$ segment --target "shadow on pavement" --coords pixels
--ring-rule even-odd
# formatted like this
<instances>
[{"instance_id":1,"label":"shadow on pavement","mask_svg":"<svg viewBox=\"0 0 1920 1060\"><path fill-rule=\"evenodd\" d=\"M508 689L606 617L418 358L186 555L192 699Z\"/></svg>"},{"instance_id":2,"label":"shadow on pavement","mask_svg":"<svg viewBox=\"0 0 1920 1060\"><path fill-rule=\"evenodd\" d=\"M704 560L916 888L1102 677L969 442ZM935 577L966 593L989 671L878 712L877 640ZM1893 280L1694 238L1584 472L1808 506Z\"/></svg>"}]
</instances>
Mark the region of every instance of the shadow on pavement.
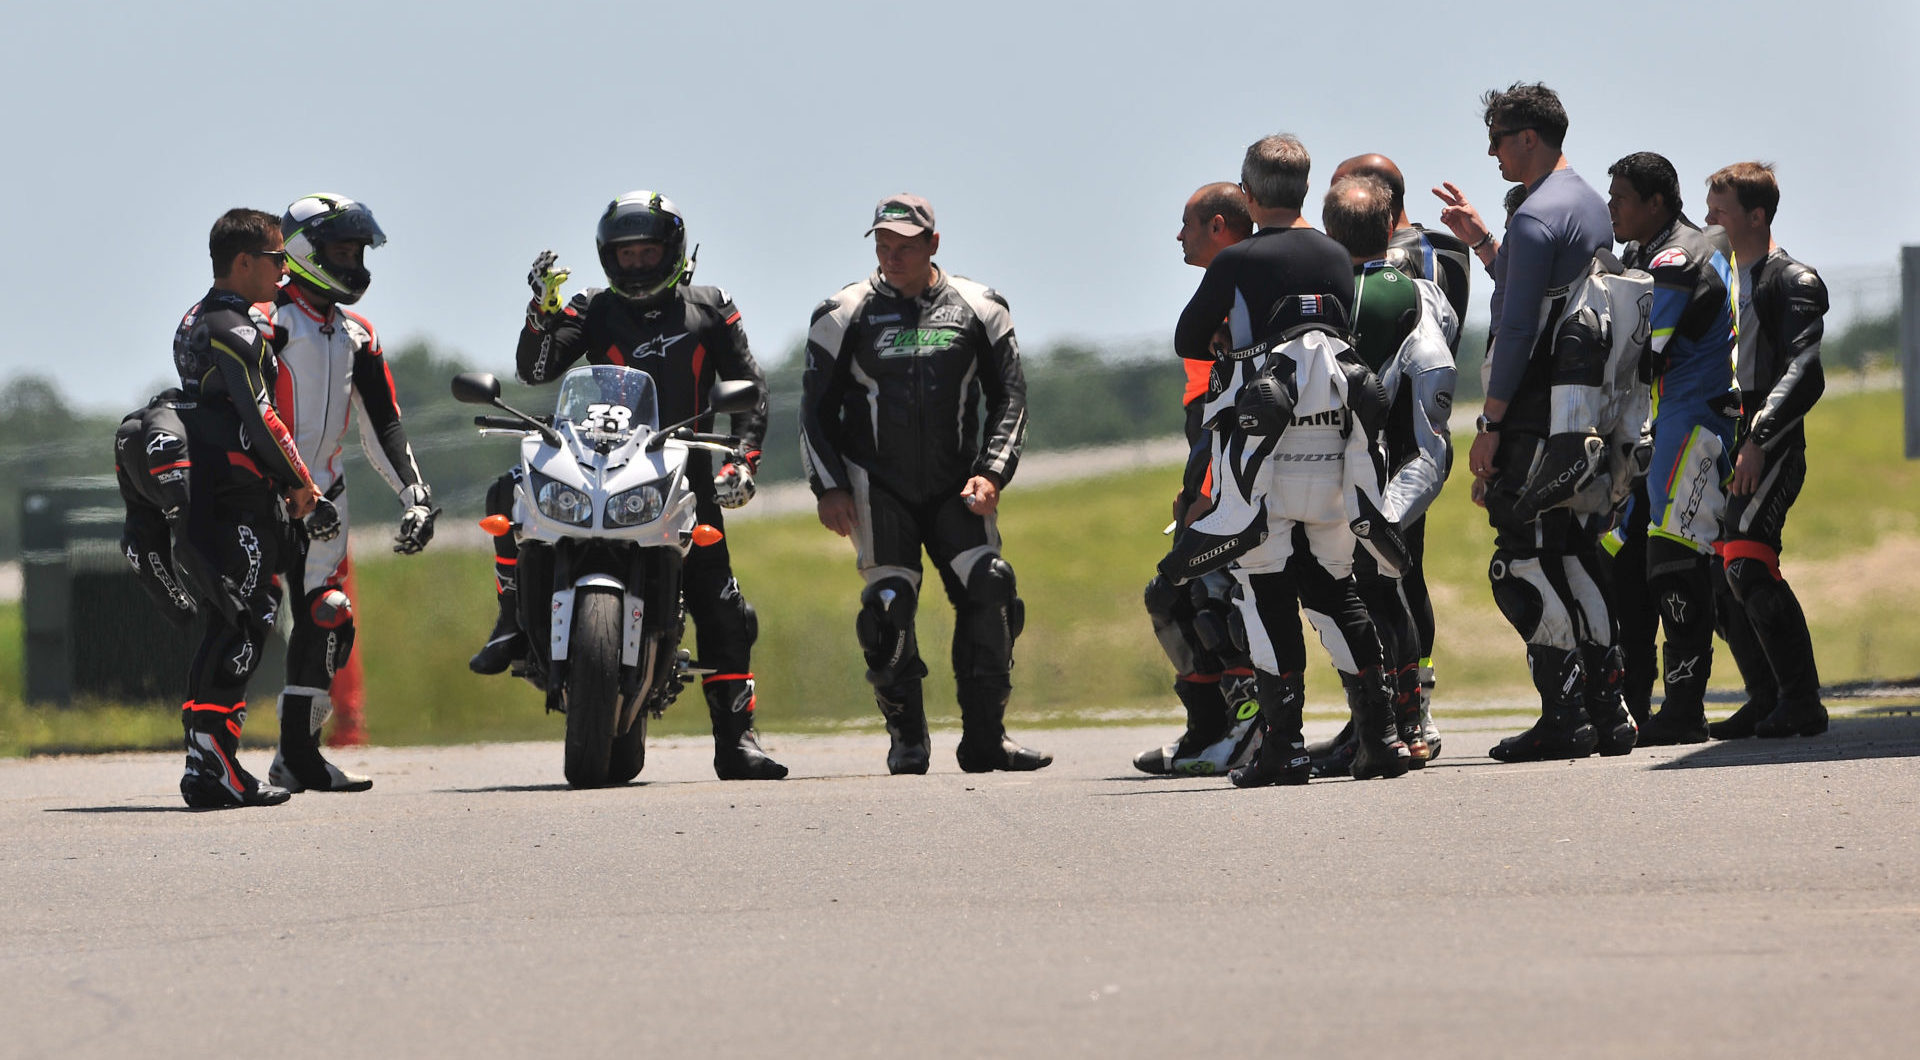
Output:
<instances>
[{"instance_id":1,"label":"shadow on pavement","mask_svg":"<svg viewBox=\"0 0 1920 1060\"><path fill-rule=\"evenodd\" d=\"M52 807L42 811L49 813L99 814L140 813L194 813L211 811L189 807L183 804L175 806L130 806Z\"/></svg>"},{"instance_id":2,"label":"shadow on pavement","mask_svg":"<svg viewBox=\"0 0 1920 1060\"><path fill-rule=\"evenodd\" d=\"M525 785L503 785L469 788L458 788L440 789L441 793L458 794L478 794L544 792L562 792L574 790L565 782L556 783ZM648 781L635 781L622 785L611 785L608 787L647 787ZM583 790L608 790L608 788L600 788Z\"/></svg>"},{"instance_id":3,"label":"shadow on pavement","mask_svg":"<svg viewBox=\"0 0 1920 1060\"><path fill-rule=\"evenodd\" d=\"M1873 712L1833 717L1829 732L1817 737L1710 742L1651 768L1661 770L1920 757L1920 719L1911 708L1902 707L1889 713Z\"/></svg>"}]
</instances>

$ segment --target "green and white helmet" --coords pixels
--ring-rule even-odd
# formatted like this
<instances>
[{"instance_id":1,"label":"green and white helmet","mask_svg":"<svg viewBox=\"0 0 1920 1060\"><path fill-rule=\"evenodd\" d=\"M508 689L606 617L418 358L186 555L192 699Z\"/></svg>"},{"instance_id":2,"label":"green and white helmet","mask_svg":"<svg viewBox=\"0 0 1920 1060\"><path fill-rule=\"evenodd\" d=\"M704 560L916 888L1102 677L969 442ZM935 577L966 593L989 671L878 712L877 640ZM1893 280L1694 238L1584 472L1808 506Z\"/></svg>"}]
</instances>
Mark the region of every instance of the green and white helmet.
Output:
<instances>
[{"instance_id":1,"label":"green and white helmet","mask_svg":"<svg viewBox=\"0 0 1920 1060\"><path fill-rule=\"evenodd\" d=\"M303 197L290 205L280 221L290 278L338 304L355 303L370 286L371 274L363 263L344 267L330 263L325 256L326 245L339 242L359 243L368 249L383 245L387 239L370 210L364 205L339 195L320 193Z\"/></svg>"},{"instance_id":2,"label":"green and white helmet","mask_svg":"<svg viewBox=\"0 0 1920 1060\"><path fill-rule=\"evenodd\" d=\"M684 219L674 204L656 191L637 190L621 196L609 204L598 224L596 238L599 256L611 288L622 297L635 302L650 302L691 278ZM664 252L657 266L645 268L621 268L615 247L622 243L643 241L661 243Z\"/></svg>"}]
</instances>

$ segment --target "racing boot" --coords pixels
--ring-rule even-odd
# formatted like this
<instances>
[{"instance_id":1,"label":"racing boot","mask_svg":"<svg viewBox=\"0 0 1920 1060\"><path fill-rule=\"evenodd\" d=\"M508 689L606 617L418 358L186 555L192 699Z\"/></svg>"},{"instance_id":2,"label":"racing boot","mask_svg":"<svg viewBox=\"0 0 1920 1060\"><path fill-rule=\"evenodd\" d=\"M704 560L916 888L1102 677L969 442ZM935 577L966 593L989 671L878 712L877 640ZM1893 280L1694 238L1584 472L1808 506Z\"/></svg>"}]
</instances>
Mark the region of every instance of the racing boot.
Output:
<instances>
[{"instance_id":1,"label":"racing boot","mask_svg":"<svg viewBox=\"0 0 1920 1060\"><path fill-rule=\"evenodd\" d=\"M302 791L355 792L369 790L373 783L370 777L345 772L324 758L320 750L320 734L333 709L330 693L319 689L294 686L283 690L277 702L280 725L279 746L269 770L269 783L297 793Z\"/></svg>"},{"instance_id":2,"label":"racing boot","mask_svg":"<svg viewBox=\"0 0 1920 1060\"><path fill-rule=\"evenodd\" d=\"M1420 711L1419 680L1416 664L1409 663L1392 674L1392 706L1400 739L1407 747L1410 757L1409 765L1411 769L1422 769L1429 757Z\"/></svg>"},{"instance_id":3,"label":"racing boot","mask_svg":"<svg viewBox=\"0 0 1920 1060\"><path fill-rule=\"evenodd\" d=\"M1195 680L1190 677L1178 677L1174 683L1174 691L1186 710L1187 720L1185 729L1174 743L1144 751L1133 758L1135 769L1154 775L1208 775L1226 771L1232 746L1220 746L1230 732L1229 718L1222 694L1222 683L1218 680Z\"/></svg>"},{"instance_id":4,"label":"racing boot","mask_svg":"<svg viewBox=\"0 0 1920 1060\"><path fill-rule=\"evenodd\" d=\"M890 774L897 775L904 774L925 775L930 767L930 735L924 708L921 682L916 679L875 690L876 701L885 722L890 741L887 763Z\"/></svg>"},{"instance_id":5,"label":"racing boot","mask_svg":"<svg viewBox=\"0 0 1920 1060\"><path fill-rule=\"evenodd\" d=\"M1768 739L1798 736L1813 736L1825 733L1829 726L1829 715L1820 699L1816 662L1804 614L1794 594L1784 581L1775 581L1760 601L1754 601L1748 611L1754 630L1765 650L1779 687L1777 707L1754 725L1755 736Z\"/></svg>"},{"instance_id":6,"label":"racing boot","mask_svg":"<svg viewBox=\"0 0 1920 1060\"><path fill-rule=\"evenodd\" d=\"M1631 712L1623 701L1624 651L1617 645L1606 647L1583 643L1582 659L1585 676L1584 693L1585 710L1596 736L1595 750L1602 756L1628 755L1638 743L1638 727Z\"/></svg>"},{"instance_id":7,"label":"racing boot","mask_svg":"<svg viewBox=\"0 0 1920 1060\"><path fill-rule=\"evenodd\" d=\"M1583 758L1592 755L1599 741L1585 709L1583 672L1576 653L1544 646L1528 645L1528 658L1531 674L1542 701L1541 718L1527 731L1501 741L1488 751L1489 756L1498 761L1516 762Z\"/></svg>"},{"instance_id":8,"label":"racing boot","mask_svg":"<svg viewBox=\"0 0 1920 1060\"><path fill-rule=\"evenodd\" d=\"M498 593L499 612L494 626L485 645L469 659L469 667L472 672L483 675L495 675L506 672L513 663L525 657L529 646L528 640L520 625L516 589L507 589Z\"/></svg>"},{"instance_id":9,"label":"racing boot","mask_svg":"<svg viewBox=\"0 0 1920 1060\"><path fill-rule=\"evenodd\" d=\"M1239 789L1277 785L1294 786L1308 783L1312 775L1312 764L1302 733L1302 716L1304 704L1304 679L1300 672L1283 674L1257 673L1256 693L1259 709L1260 744L1256 755L1249 764L1230 773L1230 782Z\"/></svg>"},{"instance_id":10,"label":"racing boot","mask_svg":"<svg viewBox=\"0 0 1920 1060\"><path fill-rule=\"evenodd\" d=\"M707 678L702 688L708 705L715 745L714 768L718 778L724 780L778 780L788 776L788 768L769 757L759 745L754 728L755 697L753 679L749 677Z\"/></svg>"},{"instance_id":11,"label":"racing boot","mask_svg":"<svg viewBox=\"0 0 1920 1060\"><path fill-rule=\"evenodd\" d=\"M1009 678L1005 674L956 678L956 690L962 717L963 732L955 756L962 771L975 774L997 770L1014 771L1034 771L1050 765L1053 760L1051 755L1021 746L1006 735L1004 728L1004 715L1011 689Z\"/></svg>"},{"instance_id":12,"label":"racing boot","mask_svg":"<svg viewBox=\"0 0 1920 1060\"><path fill-rule=\"evenodd\" d=\"M1358 751L1356 724L1363 708L1358 676L1339 672L1349 709L1349 719L1332 739L1307 745L1306 750L1311 759L1311 774L1314 779L1349 776Z\"/></svg>"},{"instance_id":13,"label":"racing boot","mask_svg":"<svg viewBox=\"0 0 1920 1060\"><path fill-rule=\"evenodd\" d=\"M1704 743L1710 735L1704 705L1704 694L1707 677L1703 662L1693 655L1677 653L1670 643L1663 649L1663 673L1665 677L1665 696L1660 708L1641 726L1638 744L1642 746L1664 746Z\"/></svg>"},{"instance_id":14,"label":"racing boot","mask_svg":"<svg viewBox=\"0 0 1920 1060\"><path fill-rule=\"evenodd\" d=\"M1742 606L1725 587L1723 577L1716 598L1716 625L1729 650L1741 675L1747 698L1745 703L1727 718L1707 725L1708 734L1714 741L1753 738L1758 723L1769 716L1778 705L1780 691L1771 663Z\"/></svg>"},{"instance_id":15,"label":"racing boot","mask_svg":"<svg viewBox=\"0 0 1920 1060\"><path fill-rule=\"evenodd\" d=\"M264 784L240 766L238 756L239 738L245 718L245 703L227 706L189 701L183 707L183 727L185 736L186 768L179 786L185 804L192 809L220 809L247 806L270 806L286 802L293 793L283 788Z\"/></svg>"},{"instance_id":16,"label":"racing boot","mask_svg":"<svg viewBox=\"0 0 1920 1060\"><path fill-rule=\"evenodd\" d=\"M1357 676L1362 708L1355 715L1356 753L1350 772L1354 779L1395 778L1405 775L1411 766L1411 753L1400 737L1387 676L1378 665L1364 668Z\"/></svg>"},{"instance_id":17,"label":"racing boot","mask_svg":"<svg viewBox=\"0 0 1920 1060\"><path fill-rule=\"evenodd\" d=\"M1431 707L1432 696L1436 686L1435 673L1430 659L1423 659L1419 668L1419 710L1424 742L1427 746L1427 761L1431 762L1440 756L1442 747L1442 735L1434 720Z\"/></svg>"}]
</instances>

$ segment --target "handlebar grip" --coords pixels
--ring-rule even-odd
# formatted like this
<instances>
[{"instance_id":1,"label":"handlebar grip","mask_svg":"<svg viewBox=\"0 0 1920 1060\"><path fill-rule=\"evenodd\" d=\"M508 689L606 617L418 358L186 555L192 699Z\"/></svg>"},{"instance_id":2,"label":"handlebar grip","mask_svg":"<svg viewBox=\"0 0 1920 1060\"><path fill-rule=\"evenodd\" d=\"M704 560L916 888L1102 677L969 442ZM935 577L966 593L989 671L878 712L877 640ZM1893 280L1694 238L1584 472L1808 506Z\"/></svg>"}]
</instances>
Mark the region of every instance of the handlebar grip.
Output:
<instances>
[{"instance_id":1,"label":"handlebar grip","mask_svg":"<svg viewBox=\"0 0 1920 1060\"><path fill-rule=\"evenodd\" d=\"M691 433L680 436L687 440L725 446L732 448L738 448L740 444L740 439L731 435L700 433Z\"/></svg>"},{"instance_id":2,"label":"handlebar grip","mask_svg":"<svg viewBox=\"0 0 1920 1060\"><path fill-rule=\"evenodd\" d=\"M488 428L527 431L535 429L523 421L513 418L481 415L475 416L473 422L477 427Z\"/></svg>"}]
</instances>

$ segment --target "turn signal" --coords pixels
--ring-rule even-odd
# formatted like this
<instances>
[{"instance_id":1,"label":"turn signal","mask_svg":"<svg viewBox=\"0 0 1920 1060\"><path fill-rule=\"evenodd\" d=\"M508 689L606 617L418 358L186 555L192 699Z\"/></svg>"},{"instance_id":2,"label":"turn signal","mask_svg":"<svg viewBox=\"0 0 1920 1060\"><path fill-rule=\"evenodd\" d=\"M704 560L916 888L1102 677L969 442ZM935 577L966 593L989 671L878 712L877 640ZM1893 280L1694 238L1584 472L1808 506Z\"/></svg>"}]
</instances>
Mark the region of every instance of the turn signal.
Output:
<instances>
[{"instance_id":1,"label":"turn signal","mask_svg":"<svg viewBox=\"0 0 1920 1060\"><path fill-rule=\"evenodd\" d=\"M494 514L481 519L478 524L483 531L493 537L501 537L511 532L511 521L506 515Z\"/></svg>"},{"instance_id":2,"label":"turn signal","mask_svg":"<svg viewBox=\"0 0 1920 1060\"><path fill-rule=\"evenodd\" d=\"M705 547L710 546L720 541L724 536L722 531L709 524L699 524L693 530L691 536L694 543L698 546Z\"/></svg>"}]
</instances>

